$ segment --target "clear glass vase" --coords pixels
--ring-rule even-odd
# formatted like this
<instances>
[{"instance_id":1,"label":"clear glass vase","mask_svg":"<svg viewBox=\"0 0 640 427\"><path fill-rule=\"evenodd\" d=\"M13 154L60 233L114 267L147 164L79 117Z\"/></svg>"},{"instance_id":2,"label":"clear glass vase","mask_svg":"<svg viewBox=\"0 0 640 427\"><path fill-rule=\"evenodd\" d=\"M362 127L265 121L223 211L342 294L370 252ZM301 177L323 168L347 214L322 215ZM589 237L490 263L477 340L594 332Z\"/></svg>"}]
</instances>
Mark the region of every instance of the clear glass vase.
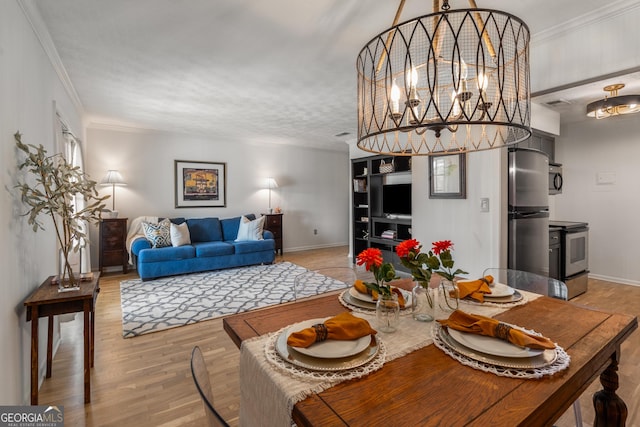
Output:
<instances>
[{"instance_id":1,"label":"clear glass vase","mask_svg":"<svg viewBox=\"0 0 640 427\"><path fill-rule=\"evenodd\" d=\"M377 301L376 306L377 330L383 332L389 333L394 332L397 330L399 322L399 314L400 308L397 296L397 294L385 295L380 294Z\"/></svg>"},{"instance_id":2,"label":"clear glass vase","mask_svg":"<svg viewBox=\"0 0 640 427\"><path fill-rule=\"evenodd\" d=\"M438 306L444 317L448 317L449 314L457 309L459 305L459 289L455 280L442 279L439 286L438 293Z\"/></svg>"},{"instance_id":3,"label":"clear glass vase","mask_svg":"<svg viewBox=\"0 0 640 427\"><path fill-rule=\"evenodd\" d=\"M434 309L435 311L435 295L436 289L427 286L423 286L420 282L415 282L415 286L412 290L412 315L414 320L425 322L430 322L434 320L435 316Z\"/></svg>"}]
</instances>

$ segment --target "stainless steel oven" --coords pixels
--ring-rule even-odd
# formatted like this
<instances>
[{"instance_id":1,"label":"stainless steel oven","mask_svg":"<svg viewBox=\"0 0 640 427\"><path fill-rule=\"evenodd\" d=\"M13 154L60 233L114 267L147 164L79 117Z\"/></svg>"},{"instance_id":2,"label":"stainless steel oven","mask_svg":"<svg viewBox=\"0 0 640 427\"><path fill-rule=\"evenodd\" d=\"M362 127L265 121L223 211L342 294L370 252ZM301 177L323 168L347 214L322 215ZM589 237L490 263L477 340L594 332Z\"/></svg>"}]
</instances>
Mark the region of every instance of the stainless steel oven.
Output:
<instances>
[{"instance_id":1,"label":"stainless steel oven","mask_svg":"<svg viewBox=\"0 0 640 427\"><path fill-rule=\"evenodd\" d=\"M564 243L565 251L564 255L565 275L568 276L572 276L588 269L588 228L578 230L568 229L564 234Z\"/></svg>"},{"instance_id":2,"label":"stainless steel oven","mask_svg":"<svg viewBox=\"0 0 640 427\"><path fill-rule=\"evenodd\" d=\"M588 224L586 223L559 221L548 221L551 228L560 230L560 263L559 270L560 280L566 283L568 289L569 299L582 293L586 292L588 281Z\"/></svg>"}]
</instances>

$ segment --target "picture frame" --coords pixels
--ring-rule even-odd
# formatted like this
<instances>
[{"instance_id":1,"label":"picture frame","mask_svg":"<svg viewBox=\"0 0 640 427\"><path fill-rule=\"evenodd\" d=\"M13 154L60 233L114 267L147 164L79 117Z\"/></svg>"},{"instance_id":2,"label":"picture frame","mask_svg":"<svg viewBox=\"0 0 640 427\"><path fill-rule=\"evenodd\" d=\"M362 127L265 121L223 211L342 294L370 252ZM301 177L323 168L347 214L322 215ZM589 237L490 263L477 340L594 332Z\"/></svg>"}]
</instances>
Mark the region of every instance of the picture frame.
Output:
<instances>
[{"instance_id":1,"label":"picture frame","mask_svg":"<svg viewBox=\"0 0 640 427\"><path fill-rule=\"evenodd\" d=\"M210 162L198 161L174 160L175 172L175 208L223 207L226 207L226 163L222 162Z\"/></svg>"},{"instance_id":2,"label":"picture frame","mask_svg":"<svg viewBox=\"0 0 640 427\"><path fill-rule=\"evenodd\" d=\"M436 199L466 199L466 153L460 153L458 154L436 155L430 156L429 163L429 173L430 189L429 198Z\"/></svg>"}]
</instances>

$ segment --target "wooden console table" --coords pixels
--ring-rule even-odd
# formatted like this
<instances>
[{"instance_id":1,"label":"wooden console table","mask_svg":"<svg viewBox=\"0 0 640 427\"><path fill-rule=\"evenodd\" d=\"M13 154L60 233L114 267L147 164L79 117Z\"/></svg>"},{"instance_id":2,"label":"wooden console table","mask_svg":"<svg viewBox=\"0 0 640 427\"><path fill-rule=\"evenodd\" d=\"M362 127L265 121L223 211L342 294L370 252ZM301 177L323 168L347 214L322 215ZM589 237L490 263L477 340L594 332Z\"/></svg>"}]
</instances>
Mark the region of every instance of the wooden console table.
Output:
<instances>
[{"instance_id":1,"label":"wooden console table","mask_svg":"<svg viewBox=\"0 0 640 427\"><path fill-rule=\"evenodd\" d=\"M94 273L93 280L80 282L80 289L75 291L59 292L57 284L52 286L51 282L54 276L48 278L23 302L27 309L27 321L31 321L31 405L38 405L38 318L48 316L47 357L46 378L50 378L52 369L52 350L53 316L70 313L84 312L84 403L90 403L90 368L94 366L94 342L95 320L94 312L95 304L99 290L99 273Z\"/></svg>"}]
</instances>

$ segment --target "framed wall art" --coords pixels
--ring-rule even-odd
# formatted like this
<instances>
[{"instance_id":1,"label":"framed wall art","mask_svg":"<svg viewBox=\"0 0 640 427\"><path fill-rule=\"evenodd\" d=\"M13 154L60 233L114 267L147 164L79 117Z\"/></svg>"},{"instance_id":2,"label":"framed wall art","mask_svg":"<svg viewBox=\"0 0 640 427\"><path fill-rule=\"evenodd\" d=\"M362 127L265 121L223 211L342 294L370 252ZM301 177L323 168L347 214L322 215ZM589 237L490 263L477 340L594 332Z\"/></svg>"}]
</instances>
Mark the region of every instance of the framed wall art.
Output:
<instances>
[{"instance_id":1,"label":"framed wall art","mask_svg":"<svg viewBox=\"0 0 640 427\"><path fill-rule=\"evenodd\" d=\"M430 198L457 198L462 199L466 198L466 153L443 155L435 155L430 157L429 164Z\"/></svg>"},{"instance_id":2,"label":"framed wall art","mask_svg":"<svg viewBox=\"0 0 640 427\"><path fill-rule=\"evenodd\" d=\"M226 207L226 163L194 161L175 160L175 208L206 207Z\"/></svg>"}]
</instances>

